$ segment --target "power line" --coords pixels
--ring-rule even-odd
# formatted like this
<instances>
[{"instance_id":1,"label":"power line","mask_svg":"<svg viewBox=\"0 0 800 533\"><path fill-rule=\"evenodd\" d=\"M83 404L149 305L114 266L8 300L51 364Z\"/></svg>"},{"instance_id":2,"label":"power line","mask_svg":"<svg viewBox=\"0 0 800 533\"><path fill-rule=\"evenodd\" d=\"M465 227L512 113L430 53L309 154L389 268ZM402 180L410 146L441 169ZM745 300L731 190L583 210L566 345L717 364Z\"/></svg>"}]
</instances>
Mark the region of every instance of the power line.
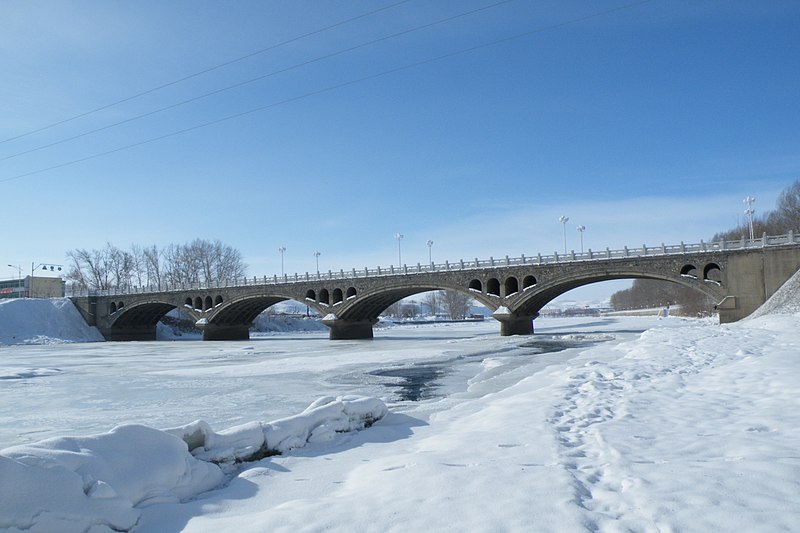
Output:
<instances>
[{"instance_id":1,"label":"power line","mask_svg":"<svg viewBox=\"0 0 800 533\"><path fill-rule=\"evenodd\" d=\"M65 123L75 120L141 97L219 69L292 43L329 30L401 5L413 0L403 0L374 10L289 39L270 46L227 61L194 73L135 94L119 100L73 116L12 137L0 140L1 144L35 134Z\"/></svg>"},{"instance_id":2,"label":"power line","mask_svg":"<svg viewBox=\"0 0 800 533\"><path fill-rule=\"evenodd\" d=\"M269 104L261 106L162 135L92 155L48 167L6 178L0 179L0 183L8 182L76 164L155 142L266 110L368 81L472 52L578 23L656 1L657 0L643 0L568 20L563 22L540 27L532 30L448 53L390 69L377 73L319 89Z\"/></svg>"},{"instance_id":3,"label":"power line","mask_svg":"<svg viewBox=\"0 0 800 533\"><path fill-rule=\"evenodd\" d=\"M115 127L141 119L237 88L325 60L382 42L448 22L484 11L512 2L517 0L501 0L501 1L452 16L447 17L386 36L375 39L327 54L281 69L218 89L160 108L66 138L0 158L0 162L55 146Z\"/></svg>"}]
</instances>

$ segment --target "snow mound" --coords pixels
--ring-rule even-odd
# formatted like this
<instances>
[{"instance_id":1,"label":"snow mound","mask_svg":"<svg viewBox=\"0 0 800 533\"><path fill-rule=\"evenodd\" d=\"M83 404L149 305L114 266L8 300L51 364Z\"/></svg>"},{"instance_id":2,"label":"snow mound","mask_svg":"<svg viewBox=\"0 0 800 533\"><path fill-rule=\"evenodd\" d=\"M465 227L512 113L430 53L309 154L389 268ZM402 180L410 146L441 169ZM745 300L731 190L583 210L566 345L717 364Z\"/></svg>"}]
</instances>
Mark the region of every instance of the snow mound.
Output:
<instances>
[{"instance_id":1,"label":"snow mound","mask_svg":"<svg viewBox=\"0 0 800 533\"><path fill-rule=\"evenodd\" d=\"M333 440L335 433L354 431L369 427L388 413L386 405L380 399L357 396L344 396L338 398L324 397L314 402L300 414L267 423L253 422L238 426L216 433L203 421L197 421L182 427L165 430L186 442L195 457L216 463L253 460L266 456L283 453L304 446L310 442L325 442Z\"/></svg>"},{"instance_id":2,"label":"snow mound","mask_svg":"<svg viewBox=\"0 0 800 533\"><path fill-rule=\"evenodd\" d=\"M0 345L23 344L50 344L74 342L95 342L105 340L97 329L88 325L69 299L65 298L55 299L12 299L0 301Z\"/></svg>"},{"instance_id":3,"label":"snow mound","mask_svg":"<svg viewBox=\"0 0 800 533\"><path fill-rule=\"evenodd\" d=\"M758 309L747 318L753 319L761 316L775 314L793 314L800 313L800 270L794 274Z\"/></svg>"},{"instance_id":4,"label":"snow mound","mask_svg":"<svg viewBox=\"0 0 800 533\"><path fill-rule=\"evenodd\" d=\"M219 486L226 481L226 475L217 463L252 460L302 447L310 442L329 442L336 433L364 429L385 416L388 410L381 400L369 397L345 396L340 398L325 397L314 402L301 414L267 423L254 422L216 433L203 421L164 431L141 425L121 425L107 433L83 437L60 437L0 450L0 530L77 532L82 531L130 531L140 519L140 509L154 504L181 502Z\"/></svg>"}]
</instances>

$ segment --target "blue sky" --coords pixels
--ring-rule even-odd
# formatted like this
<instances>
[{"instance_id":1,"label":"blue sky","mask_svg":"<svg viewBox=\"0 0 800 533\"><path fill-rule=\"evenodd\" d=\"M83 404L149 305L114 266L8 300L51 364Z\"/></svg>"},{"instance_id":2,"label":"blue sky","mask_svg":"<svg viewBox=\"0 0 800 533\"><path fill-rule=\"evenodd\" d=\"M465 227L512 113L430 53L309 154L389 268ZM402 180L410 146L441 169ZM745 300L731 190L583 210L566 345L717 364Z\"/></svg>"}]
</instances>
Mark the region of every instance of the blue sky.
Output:
<instances>
[{"instance_id":1,"label":"blue sky","mask_svg":"<svg viewBox=\"0 0 800 533\"><path fill-rule=\"evenodd\" d=\"M68 249L189 242L193 238L218 239L241 250L252 276L280 272L279 246L284 245L287 272L315 270L313 252L319 250L322 270L397 263L396 233L403 233L403 262L427 261L427 240L432 238L434 260L545 253L564 248L559 215L568 215L568 248L579 249L578 223L584 225L587 249L700 241L741 221L744 196L755 196L757 213L772 208L779 191L800 177L800 4L795 1L508 1L370 1L57 1L5 0L0 5L0 141L16 137L311 32L315 34L146 95L30 135L0 143L0 188L4 196L4 264L63 263ZM65 139L264 75L261 80L70 141ZM386 6L394 6L326 31L316 31ZM247 114L177 135L169 134L242 113ZM98 156L166 135L170 137ZM452 20L409 32L448 17Z\"/></svg>"}]
</instances>

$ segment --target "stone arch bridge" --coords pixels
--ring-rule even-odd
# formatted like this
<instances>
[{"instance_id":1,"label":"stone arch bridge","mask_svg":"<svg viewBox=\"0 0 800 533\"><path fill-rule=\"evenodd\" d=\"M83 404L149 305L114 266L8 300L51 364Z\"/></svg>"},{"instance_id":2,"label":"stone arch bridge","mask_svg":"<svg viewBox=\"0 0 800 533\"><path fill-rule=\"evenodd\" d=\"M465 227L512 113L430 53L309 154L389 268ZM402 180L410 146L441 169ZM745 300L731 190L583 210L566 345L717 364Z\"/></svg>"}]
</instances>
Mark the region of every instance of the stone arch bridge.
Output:
<instances>
[{"instance_id":1,"label":"stone arch bridge","mask_svg":"<svg viewBox=\"0 0 800 533\"><path fill-rule=\"evenodd\" d=\"M373 338L372 327L382 312L393 303L417 293L440 289L462 291L494 312L492 316L500 322L501 335L533 334L533 319L546 304L563 293L581 286L606 280L642 278L670 281L696 289L714 300L721 322L732 322L745 317L766 301L780 286L800 268L800 238L792 234L749 240L640 248L513 258L466 261L451 263L343 271L267 278L250 278L234 283L215 283L202 286L147 289L74 295L71 299L89 324L97 327L107 340L155 340L157 322L175 307L190 315L202 331L204 340L226 340L249 339L249 326L261 312L281 301L292 300L308 305L323 316L323 323L330 327L330 339L356 339Z\"/></svg>"}]
</instances>

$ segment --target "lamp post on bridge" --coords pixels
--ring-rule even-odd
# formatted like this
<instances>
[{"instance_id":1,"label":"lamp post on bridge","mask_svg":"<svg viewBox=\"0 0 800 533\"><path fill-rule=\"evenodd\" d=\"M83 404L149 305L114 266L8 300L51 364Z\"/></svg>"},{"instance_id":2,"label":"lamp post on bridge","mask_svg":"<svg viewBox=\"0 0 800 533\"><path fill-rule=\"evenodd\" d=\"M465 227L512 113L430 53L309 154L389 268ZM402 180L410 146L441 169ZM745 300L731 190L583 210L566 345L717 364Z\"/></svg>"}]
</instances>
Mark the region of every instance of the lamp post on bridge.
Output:
<instances>
[{"instance_id":1,"label":"lamp post on bridge","mask_svg":"<svg viewBox=\"0 0 800 533\"><path fill-rule=\"evenodd\" d=\"M278 248L278 250L281 255L281 274L282 278L285 274L284 273L284 252L286 251L286 247L282 245Z\"/></svg>"},{"instance_id":2,"label":"lamp post on bridge","mask_svg":"<svg viewBox=\"0 0 800 533\"><path fill-rule=\"evenodd\" d=\"M432 240L427 240L426 245L428 246L429 250L429 263L432 267L433 264L432 259L432 247L434 243Z\"/></svg>"},{"instance_id":3,"label":"lamp post on bridge","mask_svg":"<svg viewBox=\"0 0 800 533\"><path fill-rule=\"evenodd\" d=\"M754 240L753 216L754 212L755 212L751 205L755 202L755 197L747 196L743 201L748 207L744 212L748 218L749 234L750 240Z\"/></svg>"},{"instance_id":4,"label":"lamp post on bridge","mask_svg":"<svg viewBox=\"0 0 800 533\"><path fill-rule=\"evenodd\" d=\"M576 228L580 235L580 246L581 254L584 254L583 234L585 230L586 229L584 225L580 225Z\"/></svg>"},{"instance_id":5,"label":"lamp post on bridge","mask_svg":"<svg viewBox=\"0 0 800 533\"><path fill-rule=\"evenodd\" d=\"M564 249L564 253L566 256L567 250L566 229L566 224L569 220L569 217L563 215L559 217L559 221L562 225L563 233Z\"/></svg>"},{"instance_id":6,"label":"lamp post on bridge","mask_svg":"<svg viewBox=\"0 0 800 533\"><path fill-rule=\"evenodd\" d=\"M320 273L319 268L319 257L321 254L321 252L317 251L316 251L312 254L315 256L316 262L316 267L317 277L319 278Z\"/></svg>"},{"instance_id":7,"label":"lamp post on bridge","mask_svg":"<svg viewBox=\"0 0 800 533\"><path fill-rule=\"evenodd\" d=\"M402 267L401 250L401 242L405 235L398 233L393 237L397 240L398 244L398 267Z\"/></svg>"}]
</instances>

